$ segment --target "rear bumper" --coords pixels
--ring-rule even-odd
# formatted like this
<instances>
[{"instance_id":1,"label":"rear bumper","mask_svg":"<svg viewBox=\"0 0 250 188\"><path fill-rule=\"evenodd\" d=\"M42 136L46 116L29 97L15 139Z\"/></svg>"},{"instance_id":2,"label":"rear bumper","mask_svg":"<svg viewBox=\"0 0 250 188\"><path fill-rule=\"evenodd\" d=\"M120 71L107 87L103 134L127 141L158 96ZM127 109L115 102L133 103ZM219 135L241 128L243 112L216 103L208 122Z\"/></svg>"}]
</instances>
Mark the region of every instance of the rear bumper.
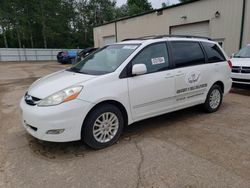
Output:
<instances>
[{"instance_id":1,"label":"rear bumper","mask_svg":"<svg viewBox=\"0 0 250 188\"><path fill-rule=\"evenodd\" d=\"M230 91L232 87L232 79L230 78L225 81L227 82L224 82L224 95L230 92Z\"/></svg>"}]
</instances>

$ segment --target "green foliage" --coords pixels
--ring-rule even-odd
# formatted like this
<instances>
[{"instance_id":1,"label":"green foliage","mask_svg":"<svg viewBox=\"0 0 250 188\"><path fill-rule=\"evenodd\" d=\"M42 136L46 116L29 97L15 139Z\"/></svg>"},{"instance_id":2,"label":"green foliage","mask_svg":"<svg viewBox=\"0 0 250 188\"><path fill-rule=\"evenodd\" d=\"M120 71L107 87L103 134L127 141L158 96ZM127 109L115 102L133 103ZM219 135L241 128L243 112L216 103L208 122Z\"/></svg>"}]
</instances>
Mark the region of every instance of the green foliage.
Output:
<instances>
[{"instance_id":1,"label":"green foliage","mask_svg":"<svg viewBox=\"0 0 250 188\"><path fill-rule=\"evenodd\" d=\"M151 3L150 3L146 0L127 0L128 10L129 15L132 15L144 12L151 10L152 10L152 6Z\"/></svg>"},{"instance_id":2,"label":"green foliage","mask_svg":"<svg viewBox=\"0 0 250 188\"><path fill-rule=\"evenodd\" d=\"M128 0L127 4L120 7L116 7L116 1L110 0L0 0L0 48L5 47L48 48L84 48L89 46L93 46L93 27L115 19L140 13L147 11L152 10L151 4L146 0Z\"/></svg>"}]
</instances>

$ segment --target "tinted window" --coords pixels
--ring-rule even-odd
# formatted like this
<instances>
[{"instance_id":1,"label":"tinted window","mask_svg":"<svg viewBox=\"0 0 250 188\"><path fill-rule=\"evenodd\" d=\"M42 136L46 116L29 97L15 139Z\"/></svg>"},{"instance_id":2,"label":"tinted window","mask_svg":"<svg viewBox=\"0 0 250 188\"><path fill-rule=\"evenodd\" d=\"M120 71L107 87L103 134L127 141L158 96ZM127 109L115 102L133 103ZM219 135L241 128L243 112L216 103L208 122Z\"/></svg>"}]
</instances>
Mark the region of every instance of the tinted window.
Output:
<instances>
[{"instance_id":1,"label":"tinted window","mask_svg":"<svg viewBox=\"0 0 250 188\"><path fill-rule=\"evenodd\" d=\"M132 60L132 65L137 64L145 64L147 68L147 73L151 73L159 71L166 70L169 66L169 62L166 44L164 43L160 43L152 45L151 45L147 47L140 52L138 56L137 55L133 61Z\"/></svg>"},{"instance_id":2,"label":"tinted window","mask_svg":"<svg viewBox=\"0 0 250 188\"><path fill-rule=\"evenodd\" d=\"M217 45L212 43L203 42L202 45L204 46L206 53L208 57L208 62L212 63L213 62L217 62L224 61L226 60L223 54Z\"/></svg>"},{"instance_id":3,"label":"tinted window","mask_svg":"<svg viewBox=\"0 0 250 188\"><path fill-rule=\"evenodd\" d=\"M201 48L198 42L180 41L173 41L175 42L171 42L173 58L174 62L176 67L179 67L190 66L204 63L205 61L205 57Z\"/></svg>"}]
</instances>

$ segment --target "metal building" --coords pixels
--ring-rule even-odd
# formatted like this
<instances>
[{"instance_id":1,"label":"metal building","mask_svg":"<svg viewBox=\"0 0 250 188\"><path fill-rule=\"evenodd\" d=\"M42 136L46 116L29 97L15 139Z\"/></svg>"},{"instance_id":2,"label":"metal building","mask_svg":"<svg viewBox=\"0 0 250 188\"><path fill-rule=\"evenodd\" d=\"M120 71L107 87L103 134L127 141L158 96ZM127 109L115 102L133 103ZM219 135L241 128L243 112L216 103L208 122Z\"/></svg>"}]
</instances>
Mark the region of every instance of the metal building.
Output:
<instances>
[{"instance_id":1,"label":"metal building","mask_svg":"<svg viewBox=\"0 0 250 188\"><path fill-rule=\"evenodd\" d=\"M103 25L94 28L94 39L95 47L101 47L108 44L128 38L138 37L152 35L170 34L193 35L209 37L216 41L218 41L229 55L237 51L240 47L250 43L250 0L191 0L190 2L175 5L168 7L155 10L145 13L112 21Z\"/></svg>"}]
</instances>

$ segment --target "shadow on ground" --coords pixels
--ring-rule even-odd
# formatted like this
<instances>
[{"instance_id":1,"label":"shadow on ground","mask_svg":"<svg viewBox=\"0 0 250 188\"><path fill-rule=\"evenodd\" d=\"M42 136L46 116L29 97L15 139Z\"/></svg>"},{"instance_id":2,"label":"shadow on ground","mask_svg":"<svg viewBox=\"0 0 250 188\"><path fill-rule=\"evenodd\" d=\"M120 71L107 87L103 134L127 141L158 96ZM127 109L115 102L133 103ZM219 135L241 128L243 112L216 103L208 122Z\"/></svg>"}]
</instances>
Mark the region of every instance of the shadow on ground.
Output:
<instances>
[{"instance_id":1,"label":"shadow on ground","mask_svg":"<svg viewBox=\"0 0 250 188\"><path fill-rule=\"evenodd\" d=\"M233 86L231 90L231 93L234 93L243 95L250 96L250 85L243 85L237 84L233 84Z\"/></svg>"},{"instance_id":2,"label":"shadow on ground","mask_svg":"<svg viewBox=\"0 0 250 188\"><path fill-rule=\"evenodd\" d=\"M188 118L193 118L198 115L204 115L204 114L199 106L194 107L163 115L141 121L133 124L125 128L121 137L116 144L119 147L123 147L123 144L127 142L135 142L138 138L138 140L143 137L150 136L151 131L158 131L162 128L171 127L172 123L176 125L177 122L182 121ZM83 141L79 141L62 143L57 143L42 141L40 141L27 134L27 138L31 152L40 157L52 160L55 159L59 160L61 159L66 160L65 159L71 159L77 157L84 157L85 154L89 154L96 151L83 144ZM107 149L111 149L115 146L111 146Z\"/></svg>"}]
</instances>

